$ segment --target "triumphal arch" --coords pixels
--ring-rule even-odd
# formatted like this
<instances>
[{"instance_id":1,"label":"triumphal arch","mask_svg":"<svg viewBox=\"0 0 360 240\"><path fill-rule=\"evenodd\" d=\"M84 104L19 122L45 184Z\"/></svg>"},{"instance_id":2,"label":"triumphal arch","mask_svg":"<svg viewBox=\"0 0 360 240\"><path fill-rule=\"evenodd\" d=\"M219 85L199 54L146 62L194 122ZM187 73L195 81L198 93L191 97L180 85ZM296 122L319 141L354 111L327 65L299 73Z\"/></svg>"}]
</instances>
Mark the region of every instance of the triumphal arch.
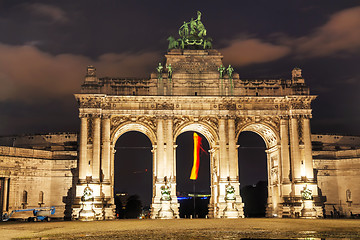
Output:
<instances>
[{"instance_id":1,"label":"triumphal arch","mask_svg":"<svg viewBox=\"0 0 360 240\"><path fill-rule=\"evenodd\" d=\"M76 196L73 206L73 217L85 220L114 218L113 186L114 182L114 147L117 140L122 134L131 131L138 131L146 135L152 143L153 165L153 192L151 210L151 218L177 218L179 214L179 205L176 194L176 139L182 132L193 131L203 134L210 145L211 196L209 206L209 216L215 218L244 218L242 199L240 195L237 144L238 135L244 131L251 131L260 135L266 144L268 176L268 189L267 216L313 218L322 216L322 209L316 180L313 170L312 148L310 136L311 102L316 98L309 91L299 68L293 68L291 79L248 80L239 77L230 65L224 66L221 53L212 48L212 39L207 37L206 29L201 21L201 15L199 11L197 18L183 24L179 30L179 38L169 37L169 48L163 63L154 63L155 72L147 79L109 78L97 78L95 67L89 66L80 94L74 94L78 102L81 122L79 158L79 178L76 188Z\"/></svg>"}]
</instances>

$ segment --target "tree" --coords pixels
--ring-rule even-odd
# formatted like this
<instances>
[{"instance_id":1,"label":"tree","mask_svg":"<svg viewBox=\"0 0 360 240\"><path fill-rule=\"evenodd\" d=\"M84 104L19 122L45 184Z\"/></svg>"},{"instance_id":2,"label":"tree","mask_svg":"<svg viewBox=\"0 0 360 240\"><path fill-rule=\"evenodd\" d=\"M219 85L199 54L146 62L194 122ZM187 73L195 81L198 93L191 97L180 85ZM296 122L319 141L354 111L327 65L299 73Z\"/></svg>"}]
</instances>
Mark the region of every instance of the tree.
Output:
<instances>
[{"instance_id":1,"label":"tree","mask_svg":"<svg viewBox=\"0 0 360 240\"><path fill-rule=\"evenodd\" d=\"M131 195L128 199L127 201L125 213L125 217L128 218L137 218L140 216L142 209L142 204L140 200L138 195Z\"/></svg>"}]
</instances>

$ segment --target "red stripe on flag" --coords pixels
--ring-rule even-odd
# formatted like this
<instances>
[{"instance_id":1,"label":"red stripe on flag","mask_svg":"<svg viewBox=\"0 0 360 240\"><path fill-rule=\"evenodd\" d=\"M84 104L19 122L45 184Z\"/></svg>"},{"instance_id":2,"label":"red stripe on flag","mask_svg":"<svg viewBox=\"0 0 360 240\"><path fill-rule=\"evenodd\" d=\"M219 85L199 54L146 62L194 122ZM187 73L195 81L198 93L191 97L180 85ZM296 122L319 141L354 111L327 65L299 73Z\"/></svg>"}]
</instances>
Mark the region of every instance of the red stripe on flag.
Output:
<instances>
[{"instance_id":1,"label":"red stripe on flag","mask_svg":"<svg viewBox=\"0 0 360 240\"><path fill-rule=\"evenodd\" d=\"M194 132L193 136L194 144L194 158L193 167L192 167L190 179L192 180L196 180L198 176L198 172L199 168L200 160L199 154L201 146L201 137L199 136Z\"/></svg>"}]
</instances>

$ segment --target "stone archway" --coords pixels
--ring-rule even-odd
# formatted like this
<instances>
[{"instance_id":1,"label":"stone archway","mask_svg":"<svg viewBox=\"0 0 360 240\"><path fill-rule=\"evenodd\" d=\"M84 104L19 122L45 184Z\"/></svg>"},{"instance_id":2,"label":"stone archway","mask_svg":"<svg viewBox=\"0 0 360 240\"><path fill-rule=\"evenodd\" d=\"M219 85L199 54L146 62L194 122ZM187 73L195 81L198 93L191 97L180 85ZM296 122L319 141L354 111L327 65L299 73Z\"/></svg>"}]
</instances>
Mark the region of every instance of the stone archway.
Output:
<instances>
[{"instance_id":1,"label":"stone archway","mask_svg":"<svg viewBox=\"0 0 360 240\"><path fill-rule=\"evenodd\" d=\"M263 139L266 146L267 169L268 185L268 197L266 211L266 216L268 217L277 216L279 211L279 205L281 202L280 188L281 189L280 183L281 183L279 176L280 168L279 162L280 158L280 149L277 147L280 145L280 141L279 134L276 129L269 124L259 122L261 123L251 123L245 124L239 128L236 137L237 140L240 134L245 131L253 132L259 135Z\"/></svg>"},{"instance_id":2,"label":"stone archway","mask_svg":"<svg viewBox=\"0 0 360 240\"><path fill-rule=\"evenodd\" d=\"M181 125L175 129L174 134L174 140L172 141L176 142L176 138L182 133L190 131L192 131L200 133L206 138L209 143L211 149L214 149L218 143L219 142L219 138L217 133L215 129L208 124L203 122L189 122L191 123L186 123Z\"/></svg>"},{"instance_id":3,"label":"stone archway","mask_svg":"<svg viewBox=\"0 0 360 240\"><path fill-rule=\"evenodd\" d=\"M155 163L154 149L156 149L156 136L150 127L145 123L140 123L128 121L113 128L111 134L111 156L110 171L112 183L112 193L116 193L116 186L119 191L119 185L122 188L128 189L127 192L140 196L140 199L145 206L148 206L149 197L153 197L152 183L154 179L154 173L156 172ZM138 152L133 152L135 156L130 158L131 163L126 164L127 167L132 166L133 170L135 168L139 170L141 166L149 170L140 175L136 173L137 178L130 178L134 176L134 174L125 173L123 167L119 168L120 164L118 161L121 160L122 164L124 159L122 155L119 155L119 145L119 139L125 135L132 132L140 133L143 137L147 139L147 144L151 148L146 150L146 157L142 155L141 159L146 160L146 164L142 161L136 160L136 156L140 156ZM146 188L140 192L139 187L140 185L135 183L141 181L146 181ZM135 186L138 192L133 192L126 186L130 180L131 182L130 186ZM124 150L130 151L126 146L125 149L120 149L123 153ZM119 170L123 175L119 177ZM112 119L114 123L117 119ZM135 161L137 165L133 165ZM127 175L127 179L123 177ZM142 149L141 152L145 153ZM124 181L120 181L121 178ZM145 188L144 184L142 188ZM122 141L123 145L124 141ZM127 171L129 171L128 167ZM115 196L113 196L114 200Z\"/></svg>"},{"instance_id":4,"label":"stone archway","mask_svg":"<svg viewBox=\"0 0 360 240\"><path fill-rule=\"evenodd\" d=\"M219 137L217 133L217 129L214 129L215 126L211 126L209 123L196 121L194 122L190 122L184 123L175 129L174 134L174 144L176 141L178 136L183 133L188 132L197 132L203 135L206 139L209 144L210 150L209 149L210 174L209 172L210 178L210 187L211 195L209 203L209 215L214 217L214 206L217 202L218 197L219 193L218 184L218 180L217 176L219 176L219 146L218 148L219 141ZM175 164L176 166L176 161ZM175 154L176 157L176 153Z\"/></svg>"},{"instance_id":5,"label":"stone archway","mask_svg":"<svg viewBox=\"0 0 360 240\"><path fill-rule=\"evenodd\" d=\"M265 140L267 147L271 192L269 216L290 217L322 217L321 200L317 191L317 183L314 177L310 133L311 103L316 97L311 96L299 69L295 68L292 73L292 80L242 80L236 72L229 76L219 75L218 69L223 65L221 54L215 50L172 49L166 56L166 65L172 64L172 75L152 73L150 79L134 80L125 79L97 78L95 67L89 66L81 94L74 95L78 101L81 123L79 157L79 175L73 207L73 218L85 218L107 219L115 217L112 199L113 169L111 165L113 153L111 152L116 138L126 131L137 130L148 136L153 145L154 170L153 175L153 196L151 210L151 218L178 218L178 203L176 193L175 139L182 131L197 131L206 137L211 147L211 188L212 192L209 215L215 218L239 218L244 216L242 199L240 195L238 169L237 138L241 131L252 131L257 133ZM83 195L88 193L90 188L94 197L84 200ZM311 192L311 199L304 199L303 192Z\"/></svg>"}]
</instances>

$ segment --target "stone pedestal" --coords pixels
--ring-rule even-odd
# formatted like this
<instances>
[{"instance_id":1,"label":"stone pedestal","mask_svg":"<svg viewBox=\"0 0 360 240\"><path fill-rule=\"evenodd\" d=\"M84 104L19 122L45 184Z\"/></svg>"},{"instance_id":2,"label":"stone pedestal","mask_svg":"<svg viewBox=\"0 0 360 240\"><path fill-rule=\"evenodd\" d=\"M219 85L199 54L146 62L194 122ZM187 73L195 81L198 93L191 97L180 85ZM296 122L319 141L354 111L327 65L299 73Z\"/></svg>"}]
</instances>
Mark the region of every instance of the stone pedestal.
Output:
<instances>
[{"instance_id":1,"label":"stone pedestal","mask_svg":"<svg viewBox=\"0 0 360 240\"><path fill-rule=\"evenodd\" d=\"M163 219L173 219L174 217L174 212L171 208L171 201L161 201L161 208L159 212L158 213L158 218Z\"/></svg>"},{"instance_id":2,"label":"stone pedestal","mask_svg":"<svg viewBox=\"0 0 360 240\"><path fill-rule=\"evenodd\" d=\"M82 207L80 211L79 212L79 220L82 221L91 221L95 220L96 213L95 212L93 208L93 202L84 202L83 204L82 202Z\"/></svg>"},{"instance_id":3,"label":"stone pedestal","mask_svg":"<svg viewBox=\"0 0 360 240\"><path fill-rule=\"evenodd\" d=\"M223 217L226 218L239 218L239 213L235 205L235 200L226 200L226 208L225 208Z\"/></svg>"},{"instance_id":4,"label":"stone pedestal","mask_svg":"<svg viewBox=\"0 0 360 240\"><path fill-rule=\"evenodd\" d=\"M303 200L303 207L301 211L301 218L316 218L317 216L317 212L314 207L314 203L313 200Z\"/></svg>"}]
</instances>

